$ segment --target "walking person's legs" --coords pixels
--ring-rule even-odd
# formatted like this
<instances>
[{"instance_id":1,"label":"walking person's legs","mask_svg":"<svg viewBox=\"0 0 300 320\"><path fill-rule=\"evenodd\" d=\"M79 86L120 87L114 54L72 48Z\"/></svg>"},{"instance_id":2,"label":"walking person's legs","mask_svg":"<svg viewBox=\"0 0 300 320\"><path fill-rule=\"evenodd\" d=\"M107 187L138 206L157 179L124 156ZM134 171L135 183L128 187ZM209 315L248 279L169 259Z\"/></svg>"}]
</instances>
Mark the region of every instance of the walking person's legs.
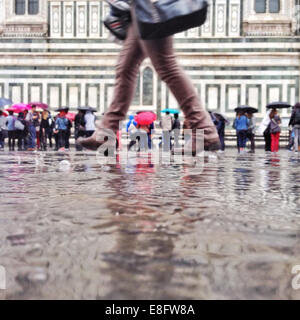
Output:
<instances>
[{"instance_id":1,"label":"walking person's legs","mask_svg":"<svg viewBox=\"0 0 300 320\"><path fill-rule=\"evenodd\" d=\"M141 41L143 47L145 51L150 58L153 65L161 79L165 82L175 97L189 122L190 128L193 129L204 129L204 134L205 146L215 144L219 147L220 144L218 134L209 114L202 106L200 100L190 79L179 65L177 62L173 47L173 37L166 38L147 41Z\"/></svg>"},{"instance_id":2,"label":"walking person's legs","mask_svg":"<svg viewBox=\"0 0 300 320\"><path fill-rule=\"evenodd\" d=\"M153 64L161 79L165 81L177 100L189 122L190 129L204 129L205 146L213 148L214 144L218 150L220 144L218 135L215 127L209 115L202 106L191 81L179 66L176 60L173 48L173 37L155 40L145 41L140 40L134 12L132 10L132 23L129 29L127 38L120 54L116 70L116 83L113 100L108 111L104 116L98 129L92 137L85 139L78 139L80 144L89 149L97 149L104 140L104 137L111 134L103 129L109 129L115 132L119 129L119 122L124 119L134 95L137 76L139 70L139 66L146 56L149 56ZM196 135L193 134L192 142L194 143Z\"/></svg>"},{"instance_id":3,"label":"walking person's legs","mask_svg":"<svg viewBox=\"0 0 300 320\"><path fill-rule=\"evenodd\" d=\"M96 149L103 143L105 136L111 136L111 131L115 133L119 130L119 125L120 121L124 120L134 96L139 68L142 62L146 57L145 53L140 45L138 38L139 37L131 24L128 30L128 34L121 51L119 55L116 71L115 85L113 99L108 111L104 115L94 134L90 137L85 139L79 137L78 141L84 148L97 150Z\"/></svg>"}]
</instances>

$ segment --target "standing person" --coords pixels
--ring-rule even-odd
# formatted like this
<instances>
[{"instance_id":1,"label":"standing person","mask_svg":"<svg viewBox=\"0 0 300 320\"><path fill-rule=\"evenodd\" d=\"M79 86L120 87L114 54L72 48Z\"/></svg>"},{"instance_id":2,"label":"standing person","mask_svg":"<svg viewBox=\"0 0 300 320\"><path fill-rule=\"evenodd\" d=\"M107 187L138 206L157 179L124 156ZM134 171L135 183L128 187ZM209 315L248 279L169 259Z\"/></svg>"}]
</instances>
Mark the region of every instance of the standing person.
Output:
<instances>
[{"instance_id":1,"label":"standing person","mask_svg":"<svg viewBox=\"0 0 300 320\"><path fill-rule=\"evenodd\" d=\"M69 122L69 121L66 117L66 112L64 111L60 111L59 115L57 116L56 123L56 127L55 129L58 136L57 135L58 140L58 144L57 149L60 151L64 151L65 149L66 143L66 139Z\"/></svg>"},{"instance_id":2,"label":"standing person","mask_svg":"<svg viewBox=\"0 0 300 320\"><path fill-rule=\"evenodd\" d=\"M13 113L13 111L9 111L9 114L7 118L6 119L6 123L8 134L8 139L9 151L14 151L15 149L15 143L16 135L15 124L16 118Z\"/></svg>"},{"instance_id":3,"label":"standing person","mask_svg":"<svg viewBox=\"0 0 300 320\"><path fill-rule=\"evenodd\" d=\"M221 144L220 150L224 152L225 150L225 132L226 120L224 118L217 114L215 114L215 117L217 121L216 126L220 141L220 146Z\"/></svg>"},{"instance_id":4,"label":"standing person","mask_svg":"<svg viewBox=\"0 0 300 320\"><path fill-rule=\"evenodd\" d=\"M163 116L162 117L160 124L161 124L162 134L162 142L163 150L165 151L169 151L171 147L171 142L170 135L172 128L172 118L169 112L165 112L167 113ZM169 141L169 146L168 144Z\"/></svg>"},{"instance_id":5,"label":"standing person","mask_svg":"<svg viewBox=\"0 0 300 320\"><path fill-rule=\"evenodd\" d=\"M67 118L66 116L69 112L69 108L65 108L67 107L60 109L64 112L67 124L67 128L65 133L65 137L64 138L65 144L63 148L65 148L67 150L71 149L70 148L70 141L72 125L72 121Z\"/></svg>"},{"instance_id":6,"label":"standing person","mask_svg":"<svg viewBox=\"0 0 300 320\"><path fill-rule=\"evenodd\" d=\"M271 109L267 111L264 118L259 127L258 130L259 133L264 136L265 144L265 151L267 152L271 152L271 138L270 127L270 123L271 119L270 118L270 114L272 110Z\"/></svg>"},{"instance_id":7,"label":"standing person","mask_svg":"<svg viewBox=\"0 0 300 320\"><path fill-rule=\"evenodd\" d=\"M36 135L36 143L37 149L39 149L41 148L40 133L40 125L41 119L40 112L39 112L35 110L33 113L34 119L34 123Z\"/></svg>"},{"instance_id":8,"label":"standing person","mask_svg":"<svg viewBox=\"0 0 300 320\"><path fill-rule=\"evenodd\" d=\"M278 152L279 150L279 142L281 129L280 127L281 119L276 109L273 109L270 114L270 118L271 122L270 123L271 141L271 151L274 152Z\"/></svg>"},{"instance_id":9,"label":"standing person","mask_svg":"<svg viewBox=\"0 0 300 320\"><path fill-rule=\"evenodd\" d=\"M115 139L115 135L119 127L119 122L125 119L128 110L135 93L136 83L139 68L145 58L149 57L161 79L165 82L183 110L185 116L189 122L190 127L193 131L192 137L189 141L186 150L195 155L201 143L196 138L196 129L200 129L204 130L204 148L211 151L219 149L219 138L215 127L212 122L208 113L203 107L192 83L190 79L178 64L174 53L173 44L173 37L151 40L142 40L139 35L137 21L134 10L134 2L133 0L131 13L132 21L127 32L127 36L120 54L116 69L116 84L112 103L102 119L94 134L90 137L85 139L79 139L78 143L82 144L84 148L95 150L104 143L106 137L111 137Z\"/></svg>"},{"instance_id":10,"label":"standing person","mask_svg":"<svg viewBox=\"0 0 300 320\"><path fill-rule=\"evenodd\" d=\"M53 135L55 142L55 149L53 150L58 151L59 147L58 134L57 125L56 127L56 122L59 116L60 115L56 115L54 118L54 124Z\"/></svg>"},{"instance_id":11,"label":"standing person","mask_svg":"<svg viewBox=\"0 0 300 320\"><path fill-rule=\"evenodd\" d=\"M54 119L53 119L50 111L48 111L48 122L49 126L48 129L46 133L47 138L49 141L49 146L52 150L53 147L53 143L52 141L53 135L53 131L55 126L55 122Z\"/></svg>"},{"instance_id":12,"label":"standing person","mask_svg":"<svg viewBox=\"0 0 300 320\"><path fill-rule=\"evenodd\" d=\"M128 150L129 150L136 144L137 138L136 131L137 133L137 124L135 120L133 115L130 115L129 117L129 121L128 121L126 126L126 130L130 139L129 145L128 146Z\"/></svg>"},{"instance_id":13,"label":"standing person","mask_svg":"<svg viewBox=\"0 0 300 320\"><path fill-rule=\"evenodd\" d=\"M49 114L47 110L44 110L42 113L40 125L40 133L41 149L45 151L47 151L47 133L48 133L50 128L49 121Z\"/></svg>"},{"instance_id":14,"label":"standing person","mask_svg":"<svg viewBox=\"0 0 300 320\"><path fill-rule=\"evenodd\" d=\"M174 120L172 126L172 130L174 133L174 147L176 148L180 147L179 141L181 125L179 118L179 114L177 113L175 114L174 115Z\"/></svg>"},{"instance_id":15,"label":"standing person","mask_svg":"<svg viewBox=\"0 0 300 320\"><path fill-rule=\"evenodd\" d=\"M85 136L87 137L91 137L94 133L96 129L95 124L95 116L92 111L87 111L84 117L85 127Z\"/></svg>"},{"instance_id":16,"label":"standing person","mask_svg":"<svg viewBox=\"0 0 300 320\"><path fill-rule=\"evenodd\" d=\"M25 120L24 113L22 112L20 112L17 119L15 123L16 131L16 137L18 140L18 151L22 151L25 150L25 142L27 134L28 134Z\"/></svg>"},{"instance_id":17,"label":"standing person","mask_svg":"<svg viewBox=\"0 0 300 320\"><path fill-rule=\"evenodd\" d=\"M255 153L255 137L256 121L255 117L253 113L249 112L248 114L247 112L247 117L249 120L249 125L247 133L247 137L251 143L251 153Z\"/></svg>"},{"instance_id":18,"label":"standing person","mask_svg":"<svg viewBox=\"0 0 300 320\"><path fill-rule=\"evenodd\" d=\"M238 145L238 151L243 153L246 146L247 132L249 124L249 120L248 119L245 115L244 112L238 112L237 118L235 120L235 128L237 133Z\"/></svg>"},{"instance_id":19,"label":"standing person","mask_svg":"<svg viewBox=\"0 0 300 320\"><path fill-rule=\"evenodd\" d=\"M300 151L300 111L300 103L297 103L294 107L290 120L289 125L293 127L294 139L294 151L296 152Z\"/></svg>"},{"instance_id":20,"label":"standing person","mask_svg":"<svg viewBox=\"0 0 300 320\"><path fill-rule=\"evenodd\" d=\"M0 150L4 150L5 143L5 139L7 135L6 116L5 118L5 116L1 110L0 111Z\"/></svg>"},{"instance_id":21,"label":"standing person","mask_svg":"<svg viewBox=\"0 0 300 320\"><path fill-rule=\"evenodd\" d=\"M80 137L84 137L85 135L85 122L84 120L85 112L81 110L79 110L75 117L75 140L76 140ZM81 151L82 149L77 143L76 145L76 149L77 151Z\"/></svg>"},{"instance_id":22,"label":"standing person","mask_svg":"<svg viewBox=\"0 0 300 320\"><path fill-rule=\"evenodd\" d=\"M38 120L38 116L36 112L36 106L34 105L32 105L32 109L28 112L25 119L27 126L29 134L28 137L28 151L34 151L36 147L36 129L35 124L36 124Z\"/></svg>"}]
</instances>

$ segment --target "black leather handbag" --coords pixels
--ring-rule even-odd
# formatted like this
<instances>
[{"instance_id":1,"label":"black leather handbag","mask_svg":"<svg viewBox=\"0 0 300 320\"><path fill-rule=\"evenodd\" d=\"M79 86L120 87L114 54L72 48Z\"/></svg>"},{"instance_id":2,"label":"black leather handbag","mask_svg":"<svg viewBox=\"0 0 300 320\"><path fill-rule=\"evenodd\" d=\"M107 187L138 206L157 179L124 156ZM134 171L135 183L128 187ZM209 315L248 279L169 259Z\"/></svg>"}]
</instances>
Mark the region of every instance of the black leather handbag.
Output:
<instances>
[{"instance_id":1,"label":"black leather handbag","mask_svg":"<svg viewBox=\"0 0 300 320\"><path fill-rule=\"evenodd\" d=\"M135 9L141 38L145 40L155 39L167 37L177 33L182 32L191 28L198 27L204 24L207 16L208 2L204 0L135 0Z\"/></svg>"}]
</instances>

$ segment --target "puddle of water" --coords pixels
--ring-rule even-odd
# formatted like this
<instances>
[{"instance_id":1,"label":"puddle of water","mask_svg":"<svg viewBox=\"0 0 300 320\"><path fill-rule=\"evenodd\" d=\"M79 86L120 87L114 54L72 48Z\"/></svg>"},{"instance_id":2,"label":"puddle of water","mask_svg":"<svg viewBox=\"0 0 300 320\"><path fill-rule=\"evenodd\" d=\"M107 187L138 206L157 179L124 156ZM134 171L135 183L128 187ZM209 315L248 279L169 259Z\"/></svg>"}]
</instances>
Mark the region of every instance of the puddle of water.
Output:
<instances>
[{"instance_id":1,"label":"puddle of water","mask_svg":"<svg viewBox=\"0 0 300 320\"><path fill-rule=\"evenodd\" d=\"M162 166L150 164L149 155L143 155L124 164L100 166L94 155L70 153L61 154L55 153L0 153L0 265L5 266L7 275L6 299L231 299L300 299L300 292L292 289L292 267L300 263L299 219L300 211L300 157L284 151L275 156L261 152L237 156L234 151L228 151L217 159L206 161L205 168L202 174L195 174L190 166L174 164Z\"/></svg>"}]
</instances>

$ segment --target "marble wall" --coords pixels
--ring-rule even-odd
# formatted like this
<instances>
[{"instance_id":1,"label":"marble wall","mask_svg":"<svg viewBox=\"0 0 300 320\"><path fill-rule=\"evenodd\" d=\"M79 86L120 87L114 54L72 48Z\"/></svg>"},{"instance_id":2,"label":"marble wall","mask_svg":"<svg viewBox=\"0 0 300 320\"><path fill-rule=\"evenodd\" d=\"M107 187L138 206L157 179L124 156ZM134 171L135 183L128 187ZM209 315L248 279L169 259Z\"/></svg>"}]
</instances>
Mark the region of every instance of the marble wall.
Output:
<instances>
[{"instance_id":1,"label":"marble wall","mask_svg":"<svg viewBox=\"0 0 300 320\"><path fill-rule=\"evenodd\" d=\"M5 5L5 10L0 11L0 34L1 32L1 11L4 32L0 36L0 95L12 98L15 102L39 100L49 103L52 108L67 105L74 109L79 105L89 104L98 108L99 114L106 111L112 98L113 92L116 61L121 48L108 38L108 33L102 23L107 11L107 5L102 1L88 0L66 1L44 0L39 14L35 18L6 16L12 13L12 1L0 0L0 7ZM296 33L299 16L297 12L298 0L286 0L282 2L282 10L279 14L262 16L254 13L253 0L210 0L210 8L206 24L200 28L193 29L175 36L175 49L180 63L191 78L206 108L226 113L229 117L233 117L236 106L240 104L249 104L260 109L259 117L262 117L266 111L265 107L268 102L282 100L294 103L299 100L300 56L300 39ZM158 111L162 108L178 106L175 99L164 83L159 79L149 60L146 60L141 67L136 93L132 106L132 111L144 108ZM29 33L34 29L23 29L23 25L41 27L42 33ZM286 109L282 116L289 117ZM275 28L271 26L275 23L281 27Z\"/></svg>"}]
</instances>

